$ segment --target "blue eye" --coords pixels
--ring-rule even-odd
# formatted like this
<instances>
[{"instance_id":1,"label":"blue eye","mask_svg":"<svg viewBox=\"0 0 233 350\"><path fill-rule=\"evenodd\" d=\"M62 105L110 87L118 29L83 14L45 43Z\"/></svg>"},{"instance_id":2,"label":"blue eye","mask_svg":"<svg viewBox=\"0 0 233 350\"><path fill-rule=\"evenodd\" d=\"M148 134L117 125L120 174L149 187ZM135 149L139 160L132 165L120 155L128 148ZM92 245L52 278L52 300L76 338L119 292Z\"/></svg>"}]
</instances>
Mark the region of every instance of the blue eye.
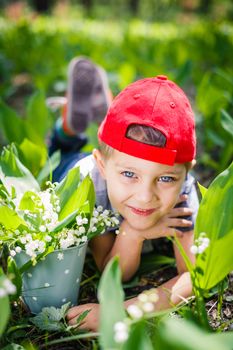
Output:
<instances>
[{"instance_id":1,"label":"blue eye","mask_svg":"<svg viewBox=\"0 0 233 350\"><path fill-rule=\"evenodd\" d=\"M130 171L123 171L121 174L126 177L128 178L132 178L135 177L135 173Z\"/></svg>"},{"instance_id":2,"label":"blue eye","mask_svg":"<svg viewBox=\"0 0 233 350\"><path fill-rule=\"evenodd\" d=\"M167 183L175 181L175 178L170 176L161 176L159 179L159 181Z\"/></svg>"}]
</instances>

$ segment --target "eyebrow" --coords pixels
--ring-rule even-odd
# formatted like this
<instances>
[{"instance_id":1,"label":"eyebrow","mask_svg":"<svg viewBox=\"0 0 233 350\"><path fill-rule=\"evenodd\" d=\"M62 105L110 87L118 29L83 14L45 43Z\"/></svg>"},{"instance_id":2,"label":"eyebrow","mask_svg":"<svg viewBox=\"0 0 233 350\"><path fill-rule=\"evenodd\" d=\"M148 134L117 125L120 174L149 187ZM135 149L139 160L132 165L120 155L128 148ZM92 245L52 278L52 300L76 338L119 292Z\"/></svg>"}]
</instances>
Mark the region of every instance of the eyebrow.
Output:
<instances>
[{"instance_id":1,"label":"eyebrow","mask_svg":"<svg viewBox=\"0 0 233 350\"><path fill-rule=\"evenodd\" d=\"M121 168L125 168L131 170L135 172L137 172L140 170L134 167L130 166L124 164L116 163L116 167ZM182 170L178 170L174 171L175 170L167 170L169 169L162 171L160 175L163 175L165 173L173 175L178 175L182 174Z\"/></svg>"},{"instance_id":2,"label":"eyebrow","mask_svg":"<svg viewBox=\"0 0 233 350\"><path fill-rule=\"evenodd\" d=\"M137 171L138 173L139 169L136 168L125 164L115 163L116 167L121 168L126 168L130 170Z\"/></svg>"}]
</instances>

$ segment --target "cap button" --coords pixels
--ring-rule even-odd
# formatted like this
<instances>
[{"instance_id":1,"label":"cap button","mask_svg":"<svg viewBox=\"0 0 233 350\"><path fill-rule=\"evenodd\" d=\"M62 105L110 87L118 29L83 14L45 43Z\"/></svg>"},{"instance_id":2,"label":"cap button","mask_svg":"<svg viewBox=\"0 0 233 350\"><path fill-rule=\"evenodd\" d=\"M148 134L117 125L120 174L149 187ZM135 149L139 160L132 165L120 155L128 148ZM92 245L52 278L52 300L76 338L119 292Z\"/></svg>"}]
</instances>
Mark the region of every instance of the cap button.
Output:
<instances>
[{"instance_id":1,"label":"cap button","mask_svg":"<svg viewBox=\"0 0 233 350\"><path fill-rule=\"evenodd\" d=\"M167 76L163 75L157 75L156 78L160 80L164 80L164 81L168 79Z\"/></svg>"}]
</instances>

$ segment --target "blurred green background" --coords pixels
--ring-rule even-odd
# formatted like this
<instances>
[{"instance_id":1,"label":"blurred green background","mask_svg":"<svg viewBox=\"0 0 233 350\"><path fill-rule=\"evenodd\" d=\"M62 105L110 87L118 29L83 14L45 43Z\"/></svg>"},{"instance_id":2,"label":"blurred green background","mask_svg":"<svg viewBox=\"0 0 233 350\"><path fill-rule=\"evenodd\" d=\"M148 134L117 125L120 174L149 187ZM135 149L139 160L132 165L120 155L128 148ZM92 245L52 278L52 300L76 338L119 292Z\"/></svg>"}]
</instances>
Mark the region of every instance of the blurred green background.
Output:
<instances>
[{"instance_id":1,"label":"blurred green background","mask_svg":"<svg viewBox=\"0 0 233 350\"><path fill-rule=\"evenodd\" d=\"M83 55L87 56L107 70L111 89L115 95L129 83L139 78L163 74L176 81L186 92L191 101L196 116L198 141L197 170L204 183L221 171L233 160L233 66L232 62L233 52L233 2L229 0L173 0L114 0L106 1L88 0L78 1L40 0L16 1L0 0L0 93L1 97L0 112L0 145L13 141L22 142L25 136L35 142L36 137L30 137L30 130L25 134L23 124L12 131L15 118L31 119L31 124L44 123L42 135L45 139L57 116L46 113L43 104L45 97L65 94L67 81L67 66L74 56ZM30 101L35 93L40 96L33 105ZM14 109L16 115L12 116L13 112L9 107ZM16 133L21 128L21 135Z\"/></svg>"}]
</instances>

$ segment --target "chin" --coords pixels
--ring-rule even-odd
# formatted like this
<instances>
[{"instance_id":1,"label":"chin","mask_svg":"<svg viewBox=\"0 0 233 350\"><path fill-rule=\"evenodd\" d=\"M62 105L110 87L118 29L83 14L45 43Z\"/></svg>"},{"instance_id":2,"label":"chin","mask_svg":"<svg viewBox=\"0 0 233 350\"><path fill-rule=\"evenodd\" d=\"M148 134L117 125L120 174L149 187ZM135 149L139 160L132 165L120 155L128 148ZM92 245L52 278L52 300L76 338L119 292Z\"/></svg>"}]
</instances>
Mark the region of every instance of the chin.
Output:
<instances>
[{"instance_id":1,"label":"chin","mask_svg":"<svg viewBox=\"0 0 233 350\"><path fill-rule=\"evenodd\" d=\"M135 229L135 230L139 230L142 231L152 229L154 227L155 223L154 221L150 222L143 222L143 220L139 219L137 220L132 220L128 221L131 227Z\"/></svg>"}]
</instances>

